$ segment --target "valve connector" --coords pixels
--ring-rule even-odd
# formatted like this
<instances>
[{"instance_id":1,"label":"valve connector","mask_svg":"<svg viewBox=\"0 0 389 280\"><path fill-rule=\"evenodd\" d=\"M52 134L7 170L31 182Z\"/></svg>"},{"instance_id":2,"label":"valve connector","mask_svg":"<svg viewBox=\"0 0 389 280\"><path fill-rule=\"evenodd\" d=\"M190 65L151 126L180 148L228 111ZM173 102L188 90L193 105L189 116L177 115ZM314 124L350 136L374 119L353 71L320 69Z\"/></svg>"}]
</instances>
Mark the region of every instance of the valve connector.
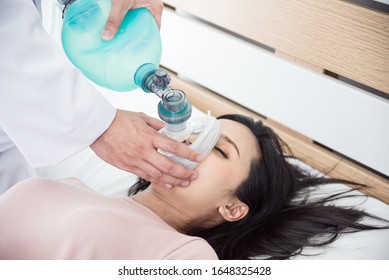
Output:
<instances>
[{"instance_id":1,"label":"valve connector","mask_svg":"<svg viewBox=\"0 0 389 280\"><path fill-rule=\"evenodd\" d=\"M185 93L179 90L173 89L169 89L163 93L162 98L158 105L158 113L160 118L164 121L169 124L174 124L183 123L187 121L191 116L192 108L191 104L186 97Z\"/></svg>"},{"instance_id":2,"label":"valve connector","mask_svg":"<svg viewBox=\"0 0 389 280\"><path fill-rule=\"evenodd\" d=\"M171 80L170 76L169 76L167 71L163 69L157 69L154 73L153 82L156 87L161 90L165 90L168 86Z\"/></svg>"}]
</instances>

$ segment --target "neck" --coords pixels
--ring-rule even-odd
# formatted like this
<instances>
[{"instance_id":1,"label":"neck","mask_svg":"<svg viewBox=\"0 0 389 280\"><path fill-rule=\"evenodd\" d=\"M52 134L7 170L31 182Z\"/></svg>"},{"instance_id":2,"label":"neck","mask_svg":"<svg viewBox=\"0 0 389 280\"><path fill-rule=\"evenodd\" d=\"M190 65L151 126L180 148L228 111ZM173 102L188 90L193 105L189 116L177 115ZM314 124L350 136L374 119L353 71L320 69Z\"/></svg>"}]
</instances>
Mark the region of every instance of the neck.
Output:
<instances>
[{"instance_id":1,"label":"neck","mask_svg":"<svg viewBox=\"0 0 389 280\"><path fill-rule=\"evenodd\" d=\"M143 205L151 210L159 216L163 220L172 227L179 232L184 233L189 221L193 220L193 217L182 211L182 209L178 209L176 205L170 200L160 193L155 190L151 185L148 189L132 197L135 201ZM170 192L167 189L166 192Z\"/></svg>"}]
</instances>

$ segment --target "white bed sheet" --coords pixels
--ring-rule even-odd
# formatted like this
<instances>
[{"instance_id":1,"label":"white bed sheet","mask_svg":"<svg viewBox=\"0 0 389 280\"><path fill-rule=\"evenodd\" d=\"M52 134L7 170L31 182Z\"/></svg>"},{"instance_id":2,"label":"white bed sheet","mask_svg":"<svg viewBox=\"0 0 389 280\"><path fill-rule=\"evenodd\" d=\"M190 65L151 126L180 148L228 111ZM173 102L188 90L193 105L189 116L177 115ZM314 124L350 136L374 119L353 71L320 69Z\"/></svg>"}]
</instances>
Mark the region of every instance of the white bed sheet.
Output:
<instances>
[{"instance_id":1,"label":"white bed sheet","mask_svg":"<svg viewBox=\"0 0 389 280\"><path fill-rule=\"evenodd\" d=\"M36 169L39 176L54 179L59 179L67 177L76 177L84 181L85 183L98 192L107 195L126 195L129 188L137 181L137 177L130 173L121 170L109 165L100 159L88 148L55 166ZM309 260L328 259L332 260L337 259L389 259L389 230L376 230L344 235L335 242L323 249L308 249L303 251L308 254L317 253L319 255L311 256L298 256L293 259L305 259ZM152 94L146 94L139 90L128 93L118 93L99 88L109 101L117 108L134 111L142 111L153 117L158 118L157 105L159 101L158 97ZM358 201L361 203L360 207L372 213L384 218L389 219L389 205L373 198L368 198L364 202ZM323 192L328 192L329 189L344 189L348 187L342 185L322 187ZM193 107L193 117L201 116L203 113ZM357 200L349 200L341 202L347 205L355 203ZM312 169L308 166L304 165L307 169Z\"/></svg>"}]
</instances>

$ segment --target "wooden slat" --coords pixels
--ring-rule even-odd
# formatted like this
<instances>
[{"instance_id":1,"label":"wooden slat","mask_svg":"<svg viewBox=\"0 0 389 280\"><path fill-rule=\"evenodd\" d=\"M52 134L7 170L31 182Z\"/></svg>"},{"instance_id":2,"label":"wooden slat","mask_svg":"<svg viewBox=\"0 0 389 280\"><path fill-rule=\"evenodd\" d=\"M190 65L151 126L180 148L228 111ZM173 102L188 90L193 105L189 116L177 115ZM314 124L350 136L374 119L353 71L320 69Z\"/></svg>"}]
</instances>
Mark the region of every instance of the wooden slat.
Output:
<instances>
[{"instance_id":1,"label":"wooden slat","mask_svg":"<svg viewBox=\"0 0 389 280\"><path fill-rule=\"evenodd\" d=\"M293 62L302 66L310 69L315 72L322 73L324 73L324 69L310 63L304 61L299 58L294 57L291 55L286 53L279 50L275 50L275 54L278 56L283 58L289 61Z\"/></svg>"},{"instance_id":2,"label":"wooden slat","mask_svg":"<svg viewBox=\"0 0 389 280\"><path fill-rule=\"evenodd\" d=\"M281 0L277 1L255 0L164 0L166 4L179 8L196 16L238 34L266 45L316 66L341 75L389 94L389 14L360 6L347 1L335 0Z\"/></svg>"},{"instance_id":3,"label":"wooden slat","mask_svg":"<svg viewBox=\"0 0 389 280\"><path fill-rule=\"evenodd\" d=\"M379 199L389 205L389 180L375 174L366 169L340 157L319 146L314 144L310 139L276 122L265 118L227 99L198 86L185 81L172 74L172 78L171 87L183 90L187 95L192 104L205 113L209 110L216 116L228 113L235 113L247 115L261 120L267 125L273 128L280 136L291 148L295 156L312 167L332 177L347 179L372 186L372 188L364 190L365 193Z\"/></svg>"},{"instance_id":4,"label":"wooden slat","mask_svg":"<svg viewBox=\"0 0 389 280\"><path fill-rule=\"evenodd\" d=\"M389 117L389 100L379 98L368 92L351 86L305 67L301 67L257 46L248 43L213 27L193 19L185 15L165 10L162 22L163 27L161 33L164 46L162 64L177 73L241 105L269 118L273 119L342 154L389 177L389 137L387 121Z\"/></svg>"}]
</instances>

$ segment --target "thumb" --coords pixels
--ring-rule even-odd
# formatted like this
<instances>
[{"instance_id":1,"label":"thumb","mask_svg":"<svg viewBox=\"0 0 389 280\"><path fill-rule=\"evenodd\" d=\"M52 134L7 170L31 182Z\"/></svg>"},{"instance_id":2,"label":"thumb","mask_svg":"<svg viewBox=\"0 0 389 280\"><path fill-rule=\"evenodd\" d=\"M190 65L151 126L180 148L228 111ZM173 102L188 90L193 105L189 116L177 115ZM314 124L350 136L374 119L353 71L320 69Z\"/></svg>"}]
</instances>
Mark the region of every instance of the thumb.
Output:
<instances>
[{"instance_id":1,"label":"thumb","mask_svg":"<svg viewBox=\"0 0 389 280\"><path fill-rule=\"evenodd\" d=\"M125 15L126 15L127 9L123 9L118 6L112 5L111 8L109 16L101 36L103 40L111 40L116 34L122 22Z\"/></svg>"},{"instance_id":2,"label":"thumb","mask_svg":"<svg viewBox=\"0 0 389 280\"><path fill-rule=\"evenodd\" d=\"M158 131L159 130L165 126L165 123L162 121L158 119L156 119L147 115L142 116L142 117L146 123L148 125L154 129Z\"/></svg>"}]
</instances>

